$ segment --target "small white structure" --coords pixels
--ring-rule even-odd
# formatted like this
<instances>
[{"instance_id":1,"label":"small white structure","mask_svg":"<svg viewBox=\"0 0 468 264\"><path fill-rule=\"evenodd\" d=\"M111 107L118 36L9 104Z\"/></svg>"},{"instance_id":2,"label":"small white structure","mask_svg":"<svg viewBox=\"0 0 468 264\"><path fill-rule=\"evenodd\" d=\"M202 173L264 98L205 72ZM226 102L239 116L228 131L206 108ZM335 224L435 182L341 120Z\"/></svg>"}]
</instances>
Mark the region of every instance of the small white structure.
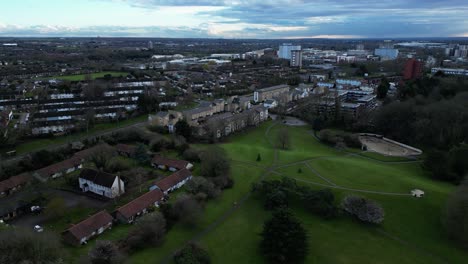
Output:
<instances>
[{"instance_id":1,"label":"small white structure","mask_svg":"<svg viewBox=\"0 0 468 264\"><path fill-rule=\"evenodd\" d=\"M413 189L412 191L411 189L411 194L413 197L420 198L424 196L424 191L423 191L419 189Z\"/></svg>"},{"instance_id":2,"label":"small white structure","mask_svg":"<svg viewBox=\"0 0 468 264\"><path fill-rule=\"evenodd\" d=\"M271 109L277 107L278 105L277 101L273 99L267 99L263 104L263 106L269 109Z\"/></svg>"}]
</instances>

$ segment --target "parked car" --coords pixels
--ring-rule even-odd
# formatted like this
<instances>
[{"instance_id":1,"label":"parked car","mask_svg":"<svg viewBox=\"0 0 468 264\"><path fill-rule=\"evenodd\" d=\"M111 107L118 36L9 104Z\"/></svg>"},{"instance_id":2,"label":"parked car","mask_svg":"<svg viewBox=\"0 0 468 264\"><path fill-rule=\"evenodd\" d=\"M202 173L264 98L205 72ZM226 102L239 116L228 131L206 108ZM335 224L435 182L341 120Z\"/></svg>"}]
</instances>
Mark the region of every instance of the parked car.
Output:
<instances>
[{"instance_id":1,"label":"parked car","mask_svg":"<svg viewBox=\"0 0 468 264\"><path fill-rule=\"evenodd\" d=\"M34 231L39 233L44 231L43 227L39 226L40 225L35 225L34 227Z\"/></svg>"}]
</instances>

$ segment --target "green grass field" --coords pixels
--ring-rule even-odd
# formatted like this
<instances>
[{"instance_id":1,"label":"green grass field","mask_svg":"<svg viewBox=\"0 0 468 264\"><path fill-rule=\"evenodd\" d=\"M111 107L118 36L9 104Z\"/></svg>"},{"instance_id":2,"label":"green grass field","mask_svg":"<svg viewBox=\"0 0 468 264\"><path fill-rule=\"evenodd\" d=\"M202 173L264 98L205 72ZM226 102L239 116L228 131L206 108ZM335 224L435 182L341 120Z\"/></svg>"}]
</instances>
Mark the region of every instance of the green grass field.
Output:
<instances>
[{"instance_id":1,"label":"green grass field","mask_svg":"<svg viewBox=\"0 0 468 264\"><path fill-rule=\"evenodd\" d=\"M102 72L94 73L90 74L92 80L94 80L98 78L102 78L109 73L112 77L116 77L125 76L129 73L124 72L110 71L106 71ZM78 75L70 75L58 76L54 76L47 79L54 79L70 81L84 81L86 77L87 74L80 74Z\"/></svg>"},{"instance_id":2,"label":"green grass field","mask_svg":"<svg viewBox=\"0 0 468 264\"><path fill-rule=\"evenodd\" d=\"M282 125L268 122L255 129L234 135L221 144L232 160L232 176L235 181L234 188L224 191L220 197L207 203L202 217L196 228L188 228L178 223L168 232L165 243L160 248L149 248L131 255L127 263L160 263L168 260L170 264L172 253L191 240L197 241L209 251L213 263L265 263L258 249L263 222L270 216L270 212L264 210L260 200L253 195L249 195L252 183L260 180L264 175L266 179L278 179L280 175L296 179L299 184L317 188L328 187L334 191L338 204L345 195L354 194L366 197L379 202L385 210L385 221L379 226L366 225L344 215L332 220L324 220L309 213L295 203L291 205L292 211L302 222L308 233L310 251L305 263L341 263L345 264L378 263L465 263L468 258L468 253L456 248L445 236L440 223L440 213L450 192L454 189L452 185L431 180L421 168L419 162L394 163L395 160L374 160L347 152L335 150L317 141L306 127L288 127L292 145L289 150L276 151L270 143L274 143L277 133ZM125 231L112 230L101 238L115 240L121 238L130 227L125 226ZM425 191L425 198L416 199L407 194L415 187ZM72 255L77 256L86 250L82 248L72 250ZM259 153L263 159L259 162L255 161Z\"/></svg>"}]
</instances>

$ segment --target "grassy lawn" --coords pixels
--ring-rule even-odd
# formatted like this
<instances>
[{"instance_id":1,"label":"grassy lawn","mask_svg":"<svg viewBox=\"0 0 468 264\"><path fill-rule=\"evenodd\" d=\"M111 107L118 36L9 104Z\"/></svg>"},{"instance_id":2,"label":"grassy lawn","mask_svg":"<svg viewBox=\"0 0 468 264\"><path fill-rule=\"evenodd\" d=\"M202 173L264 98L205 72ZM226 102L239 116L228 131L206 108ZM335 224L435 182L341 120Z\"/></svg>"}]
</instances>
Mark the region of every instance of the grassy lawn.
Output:
<instances>
[{"instance_id":1,"label":"grassy lawn","mask_svg":"<svg viewBox=\"0 0 468 264\"><path fill-rule=\"evenodd\" d=\"M99 78L103 78L105 75L109 74L113 77L127 76L125 75L129 74L125 72L109 71L106 71L102 72L94 73L90 74L92 80ZM56 79L70 81L84 81L86 77L87 74L80 74L78 75L70 75L58 76L54 76L46 79Z\"/></svg>"},{"instance_id":2,"label":"grassy lawn","mask_svg":"<svg viewBox=\"0 0 468 264\"><path fill-rule=\"evenodd\" d=\"M454 186L429 179L418 163L399 164L381 162L354 156L345 156L346 152L341 152L320 143L311 135L306 127L288 127L291 143L290 150L278 151L278 165L293 163L293 165L275 169L287 177L298 179L298 184L320 189L313 183L328 184L328 182L314 174L306 165L310 166L324 177L341 187L374 191L408 193L411 189L418 188L425 191L425 197L419 199L408 196L397 196L363 193L337 189L333 189L338 204L345 195L354 194L367 197L380 203L385 211L385 221L379 226L364 225L344 214L332 220L324 220L309 213L297 204L292 204L291 209L307 230L310 247L306 263L342 263L346 264L359 263L402 263L406 264L441 263L464 263L468 257L468 253L458 249L446 239L440 223L440 213L444 206L448 195L453 191ZM177 223L167 234L165 243L160 248L148 248L129 257L128 263L158 263L169 258L173 252L192 239L197 239L209 252L213 263L265 263L258 249L263 222L269 217L270 212L264 210L261 201L252 195L239 206L240 201L249 193L252 183L258 181L265 172L264 168L274 164L275 151L264 134L273 123L268 122L253 130L234 135L221 145L232 159L238 162L232 162L232 173L235 183L234 188L224 191L220 197L207 203L203 215L195 228L189 228ZM124 236L130 227L126 226L118 226L100 238L115 240ZM271 130L269 136L275 143L275 137L282 125L277 124ZM84 253L87 247L71 251L74 256ZM280 178L275 174L268 174L267 179ZM256 162L256 157L260 153L263 161ZM229 216L220 222L216 222L224 215Z\"/></svg>"},{"instance_id":3,"label":"grassy lawn","mask_svg":"<svg viewBox=\"0 0 468 264\"><path fill-rule=\"evenodd\" d=\"M131 256L128 263L147 263L148 259L151 259L155 263L159 263L183 245L187 241L191 239L206 228L213 222L223 215L224 212L232 208L235 202L238 202L244 195L250 191L251 183L255 182L261 175L261 170L257 169L247 168L243 166L233 165L232 168L232 176L235 182L235 187L224 191L221 196L214 200L209 201L206 205L203 215L198 224L195 228L189 228L181 224L176 224L167 234L165 243L160 247L155 249L153 248L146 249ZM173 194L171 198L175 198Z\"/></svg>"},{"instance_id":4,"label":"grassy lawn","mask_svg":"<svg viewBox=\"0 0 468 264\"><path fill-rule=\"evenodd\" d=\"M50 138L42 139L38 139L29 141L19 144L16 148L17 154L22 154L35 151L52 146L57 145L65 144L74 141L83 139L89 136L92 136L119 128L138 123L143 122L147 119L147 115L143 115L138 117L122 121L118 123L104 123L96 125L87 132L82 132L76 133L69 135ZM9 150L3 150L4 152Z\"/></svg>"},{"instance_id":5,"label":"grassy lawn","mask_svg":"<svg viewBox=\"0 0 468 264\"><path fill-rule=\"evenodd\" d=\"M265 134L266 129L273 123L269 122L266 122L256 129L246 132L242 132L233 136L229 138L227 143L222 144L222 146L227 152L231 159L241 161L258 163L258 165L271 165L274 159L274 148L269 145ZM259 153L261 157L261 162L255 162Z\"/></svg>"},{"instance_id":6,"label":"grassy lawn","mask_svg":"<svg viewBox=\"0 0 468 264\"><path fill-rule=\"evenodd\" d=\"M291 147L287 150L283 150L279 151L279 164L286 164L290 163L324 156L337 156L346 154L329 147L316 140L311 133L310 128L306 127L287 127L289 132L290 142ZM276 137L279 130L285 127L284 125L277 125L272 129L270 137L273 142L277 142Z\"/></svg>"}]
</instances>

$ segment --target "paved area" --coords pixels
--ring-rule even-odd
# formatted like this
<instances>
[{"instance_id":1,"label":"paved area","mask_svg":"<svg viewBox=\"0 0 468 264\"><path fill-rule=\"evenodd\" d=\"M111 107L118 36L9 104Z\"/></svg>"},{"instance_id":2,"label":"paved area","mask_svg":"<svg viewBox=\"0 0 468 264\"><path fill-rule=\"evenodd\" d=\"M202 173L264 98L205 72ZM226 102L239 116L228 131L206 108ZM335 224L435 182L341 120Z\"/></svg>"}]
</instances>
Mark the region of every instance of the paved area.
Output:
<instances>
[{"instance_id":1,"label":"paved area","mask_svg":"<svg viewBox=\"0 0 468 264\"><path fill-rule=\"evenodd\" d=\"M288 116L283 120L283 124L284 124L288 126L306 126L307 124L307 123L297 118L289 116Z\"/></svg>"},{"instance_id":2,"label":"paved area","mask_svg":"<svg viewBox=\"0 0 468 264\"><path fill-rule=\"evenodd\" d=\"M409 148L406 148L400 145L398 145L389 141L375 137L369 136L360 136L359 138L362 143L367 147L367 150L379 153L384 155L391 156L403 157L408 156L420 155L420 153Z\"/></svg>"},{"instance_id":3,"label":"paved area","mask_svg":"<svg viewBox=\"0 0 468 264\"><path fill-rule=\"evenodd\" d=\"M90 208L94 208L97 210L105 207L109 203L103 201L94 199L89 197L88 196L66 191L53 189L48 189L44 194L51 197L59 197L64 199L65 205L68 208L74 208L80 206ZM27 228L32 228L36 225L41 225L48 220L44 213L38 215L30 213L30 214L23 215L8 222L8 224L19 226Z\"/></svg>"}]
</instances>

